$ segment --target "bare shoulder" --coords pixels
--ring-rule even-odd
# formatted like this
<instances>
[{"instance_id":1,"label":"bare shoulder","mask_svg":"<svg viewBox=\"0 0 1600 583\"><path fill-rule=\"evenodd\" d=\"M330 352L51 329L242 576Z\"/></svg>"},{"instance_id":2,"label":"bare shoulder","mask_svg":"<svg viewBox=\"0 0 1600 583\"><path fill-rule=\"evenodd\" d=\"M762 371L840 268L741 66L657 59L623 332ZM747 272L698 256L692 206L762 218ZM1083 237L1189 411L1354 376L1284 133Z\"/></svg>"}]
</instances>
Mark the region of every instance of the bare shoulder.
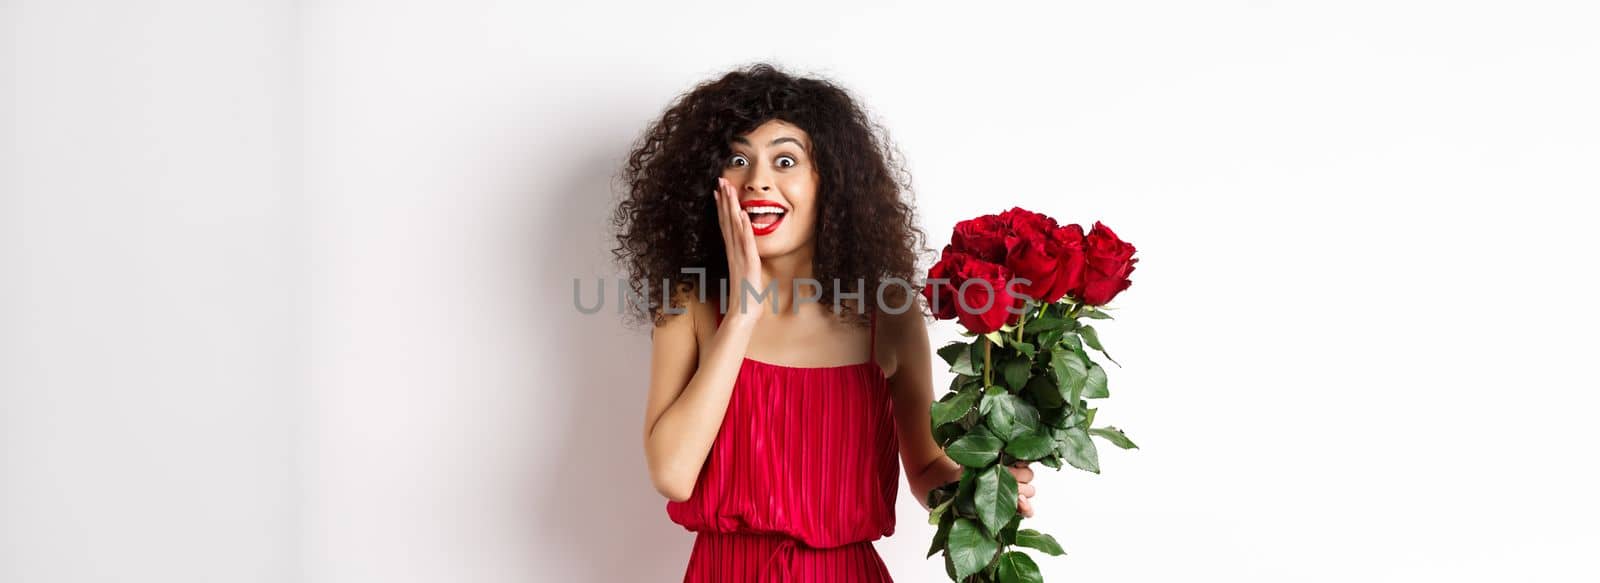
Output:
<instances>
[{"instance_id":1,"label":"bare shoulder","mask_svg":"<svg viewBox=\"0 0 1600 583\"><path fill-rule=\"evenodd\" d=\"M880 311L879 319L880 333L899 340L915 340L919 331L922 338L926 337L927 320L925 316L924 301L920 295L912 295L909 300L902 300L898 302L889 302L886 308Z\"/></svg>"},{"instance_id":2,"label":"bare shoulder","mask_svg":"<svg viewBox=\"0 0 1600 583\"><path fill-rule=\"evenodd\" d=\"M699 301L699 297L692 285L680 283L676 285L669 302L658 309L652 334L656 334L664 330L685 331L692 336L699 327L698 319L706 310L705 304Z\"/></svg>"},{"instance_id":3,"label":"bare shoulder","mask_svg":"<svg viewBox=\"0 0 1600 583\"><path fill-rule=\"evenodd\" d=\"M921 366L928 351L928 322L924 315L923 302L920 295L913 295L908 302L888 302L888 308L881 311L878 317L878 337L888 353L885 360L894 364L894 376L905 370L907 366ZM893 310L903 305L905 309Z\"/></svg>"}]
</instances>

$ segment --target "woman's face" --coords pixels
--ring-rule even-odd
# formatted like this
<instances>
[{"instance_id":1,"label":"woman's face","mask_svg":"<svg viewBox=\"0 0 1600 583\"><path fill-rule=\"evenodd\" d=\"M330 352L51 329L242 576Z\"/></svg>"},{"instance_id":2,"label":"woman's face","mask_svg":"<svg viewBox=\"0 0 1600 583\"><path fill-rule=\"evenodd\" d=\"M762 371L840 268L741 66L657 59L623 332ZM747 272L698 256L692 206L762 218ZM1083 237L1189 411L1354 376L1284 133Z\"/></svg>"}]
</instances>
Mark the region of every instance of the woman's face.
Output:
<instances>
[{"instance_id":1,"label":"woman's face","mask_svg":"<svg viewBox=\"0 0 1600 583\"><path fill-rule=\"evenodd\" d=\"M721 174L738 192L741 205L751 217L758 254L764 258L777 257L791 253L811 243L816 223L816 195L820 178L813 160L810 139L805 131L790 123L774 119L764 123L751 132L734 138L730 145L731 152Z\"/></svg>"}]
</instances>

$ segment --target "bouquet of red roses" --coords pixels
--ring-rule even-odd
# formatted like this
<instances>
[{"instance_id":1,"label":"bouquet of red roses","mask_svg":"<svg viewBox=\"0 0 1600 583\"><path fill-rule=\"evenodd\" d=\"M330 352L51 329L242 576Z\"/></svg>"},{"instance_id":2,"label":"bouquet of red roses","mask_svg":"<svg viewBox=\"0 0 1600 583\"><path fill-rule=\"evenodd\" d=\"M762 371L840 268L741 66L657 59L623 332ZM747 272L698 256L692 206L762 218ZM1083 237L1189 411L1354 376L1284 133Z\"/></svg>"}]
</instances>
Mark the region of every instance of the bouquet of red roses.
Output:
<instances>
[{"instance_id":1,"label":"bouquet of red roses","mask_svg":"<svg viewBox=\"0 0 1600 583\"><path fill-rule=\"evenodd\" d=\"M959 222L939 261L931 268L922 291L938 319L957 319L971 341L950 343L937 351L956 374L948 392L931 406L931 431L948 456L964 467L961 480L928 492L929 523L939 525L927 557L943 551L947 574L957 582L1042 582L1037 565L1026 553L1008 547L1029 547L1055 556L1065 553L1051 535L1020 528L1015 477L1005 468L1017 462L1037 462L1059 470L1063 463L1099 474L1095 436L1124 449L1137 447L1122 431L1112 426L1093 427L1096 411L1087 400L1109 397L1106 374L1085 349L1095 349L1115 363L1103 348L1094 327L1081 319L1111 319L1105 304L1131 285L1135 248L1097 221L1086 236L1079 224L1058 225L1054 218L1018 208Z\"/></svg>"}]
</instances>

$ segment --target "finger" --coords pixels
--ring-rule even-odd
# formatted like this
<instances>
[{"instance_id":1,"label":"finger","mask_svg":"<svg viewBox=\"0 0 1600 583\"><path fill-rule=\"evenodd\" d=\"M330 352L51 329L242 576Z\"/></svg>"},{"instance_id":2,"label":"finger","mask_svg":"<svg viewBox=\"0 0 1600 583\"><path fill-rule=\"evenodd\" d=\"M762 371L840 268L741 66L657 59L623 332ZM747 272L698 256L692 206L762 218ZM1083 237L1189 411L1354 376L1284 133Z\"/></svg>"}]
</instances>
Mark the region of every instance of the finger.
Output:
<instances>
[{"instance_id":1,"label":"finger","mask_svg":"<svg viewBox=\"0 0 1600 583\"><path fill-rule=\"evenodd\" d=\"M749 257L753 263L759 260L753 226L750 216L741 210L742 238Z\"/></svg>"},{"instance_id":2,"label":"finger","mask_svg":"<svg viewBox=\"0 0 1600 583\"><path fill-rule=\"evenodd\" d=\"M740 231L748 231L748 217L739 204L737 193L730 182L724 179L719 179L723 200L723 211L727 217L727 231L725 241L728 255L729 271L729 293L731 298L739 298L732 302L742 314L747 309L743 294L743 280L749 275L745 237Z\"/></svg>"},{"instance_id":3,"label":"finger","mask_svg":"<svg viewBox=\"0 0 1600 583\"><path fill-rule=\"evenodd\" d=\"M739 262L738 267L742 268L747 265L746 258L747 253L743 231L749 230L746 224L749 218L740 206L737 194L732 188L730 183L723 181L723 190L725 199L726 209L729 215L730 237L728 241L731 255L729 260Z\"/></svg>"},{"instance_id":4,"label":"finger","mask_svg":"<svg viewBox=\"0 0 1600 583\"><path fill-rule=\"evenodd\" d=\"M1033 471L1029 468L1023 467L1024 468L1010 467L1007 469L1013 474L1015 479L1019 484L1029 482L1033 479L1034 475Z\"/></svg>"},{"instance_id":5,"label":"finger","mask_svg":"<svg viewBox=\"0 0 1600 583\"><path fill-rule=\"evenodd\" d=\"M713 191L719 225L719 229L725 241L729 239L730 232L729 218L726 208L725 195L725 191L722 187L722 179L719 177L717 186Z\"/></svg>"},{"instance_id":6,"label":"finger","mask_svg":"<svg viewBox=\"0 0 1600 583\"><path fill-rule=\"evenodd\" d=\"M724 309L734 309L738 303L738 279L741 275L741 266L738 245L737 227L734 214L730 210L730 196L725 179L719 177L716 193L719 226L724 243L728 274L722 285L727 291L730 302Z\"/></svg>"},{"instance_id":7,"label":"finger","mask_svg":"<svg viewBox=\"0 0 1600 583\"><path fill-rule=\"evenodd\" d=\"M749 215L744 211L740 204L737 192L732 189L730 184L729 192L730 200L730 211L734 215L735 235L740 253L740 260L747 260L749 255L753 250Z\"/></svg>"},{"instance_id":8,"label":"finger","mask_svg":"<svg viewBox=\"0 0 1600 583\"><path fill-rule=\"evenodd\" d=\"M727 197L728 211L732 220L730 225L734 228L733 235L733 241L738 252L738 258L743 260L747 251L745 247L745 233L748 229L748 215L741 209L738 193L732 189L731 184L727 184L725 191Z\"/></svg>"},{"instance_id":9,"label":"finger","mask_svg":"<svg viewBox=\"0 0 1600 583\"><path fill-rule=\"evenodd\" d=\"M719 178L720 206L720 211L724 218L724 239L729 262L730 275L739 275L738 269L744 264L735 262L742 261L741 240L738 232L740 213L737 207L737 201L726 180ZM737 286L736 282L729 283Z\"/></svg>"},{"instance_id":10,"label":"finger","mask_svg":"<svg viewBox=\"0 0 1600 583\"><path fill-rule=\"evenodd\" d=\"M745 267L745 273L747 277L754 276L759 277L760 269L760 260L754 236L752 222L748 214L741 212L739 223L742 257ZM757 310L767 309L759 300L752 302ZM776 308L776 303L771 305Z\"/></svg>"},{"instance_id":11,"label":"finger","mask_svg":"<svg viewBox=\"0 0 1600 583\"><path fill-rule=\"evenodd\" d=\"M1021 496L1032 498L1036 493L1036 487L1030 484L1019 484L1018 491Z\"/></svg>"},{"instance_id":12,"label":"finger","mask_svg":"<svg viewBox=\"0 0 1600 583\"><path fill-rule=\"evenodd\" d=\"M1019 511L1023 513L1024 517L1032 518L1034 511L1031 501L1025 498L1019 498L1018 505Z\"/></svg>"}]
</instances>

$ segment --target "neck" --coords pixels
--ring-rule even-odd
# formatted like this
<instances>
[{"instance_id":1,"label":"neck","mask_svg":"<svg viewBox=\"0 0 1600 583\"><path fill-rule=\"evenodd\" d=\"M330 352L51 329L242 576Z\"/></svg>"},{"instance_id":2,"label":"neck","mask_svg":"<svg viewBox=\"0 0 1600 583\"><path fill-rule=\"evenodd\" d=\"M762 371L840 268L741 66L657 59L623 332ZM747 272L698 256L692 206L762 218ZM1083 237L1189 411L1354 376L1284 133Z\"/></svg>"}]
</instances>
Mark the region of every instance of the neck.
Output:
<instances>
[{"instance_id":1,"label":"neck","mask_svg":"<svg viewBox=\"0 0 1600 583\"><path fill-rule=\"evenodd\" d=\"M779 315L796 313L795 300L795 279L813 278L814 261L814 244L808 243L785 255L761 258L761 283L764 289L773 289L772 300L777 307ZM800 293L812 296L817 295L818 290L807 281L799 288ZM827 282L818 282L824 286L831 285Z\"/></svg>"}]
</instances>

